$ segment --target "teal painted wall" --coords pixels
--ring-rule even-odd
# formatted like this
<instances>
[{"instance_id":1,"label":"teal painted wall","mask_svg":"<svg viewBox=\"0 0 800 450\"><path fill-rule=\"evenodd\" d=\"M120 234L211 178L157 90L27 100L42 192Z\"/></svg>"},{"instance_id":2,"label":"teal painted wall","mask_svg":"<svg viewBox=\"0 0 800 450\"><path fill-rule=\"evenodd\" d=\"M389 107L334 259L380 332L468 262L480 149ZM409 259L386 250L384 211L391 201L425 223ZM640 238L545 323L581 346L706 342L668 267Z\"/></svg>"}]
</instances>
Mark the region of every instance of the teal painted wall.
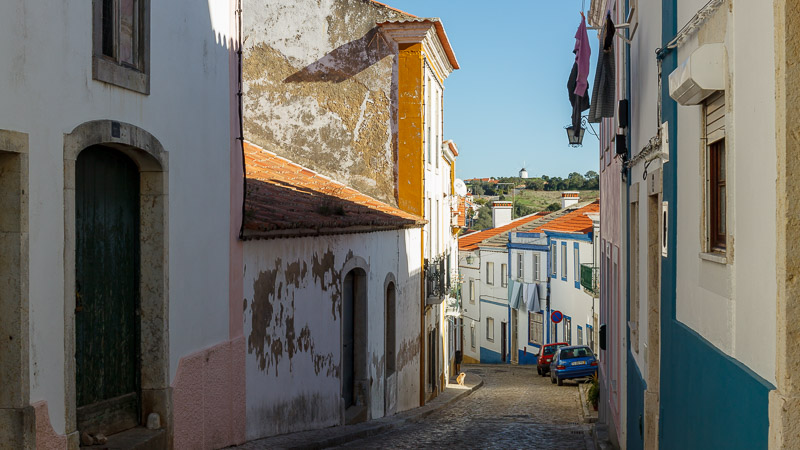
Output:
<instances>
[{"instance_id":1,"label":"teal painted wall","mask_svg":"<svg viewBox=\"0 0 800 450\"><path fill-rule=\"evenodd\" d=\"M756 449L767 448L768 430L768 395L773 386L736 360L724 354L696 333L681 323L671 320L671 325L662 337L661 406L661 449L712 448L739 449Z\"/></svg>"},{"instance_id":2,"label":"teal painted wall","mask_svg":"<svg viewBox=\"0 0 800 450\"><path fill-rule=\"evenodd\" d=\"M643 449L644 411L644 392L646 389L646 384L636 364L630 351L628 351L627 362L627 404L626 441L628 450L636 450Z\"/></svg>"}]
</instances>

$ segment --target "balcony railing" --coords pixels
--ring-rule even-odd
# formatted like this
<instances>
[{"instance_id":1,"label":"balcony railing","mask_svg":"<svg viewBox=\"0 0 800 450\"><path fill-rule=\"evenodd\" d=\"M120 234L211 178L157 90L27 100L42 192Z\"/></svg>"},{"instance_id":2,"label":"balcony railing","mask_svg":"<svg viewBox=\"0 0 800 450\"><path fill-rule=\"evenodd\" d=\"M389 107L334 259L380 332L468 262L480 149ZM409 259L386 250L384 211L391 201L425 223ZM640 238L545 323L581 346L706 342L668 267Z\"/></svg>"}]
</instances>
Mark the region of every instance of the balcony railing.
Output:
<instances>
[{"instance_id":1,"label":"balcony railing","mask_svg":"<svg viewBox=\"0 0 800 450\"><path fill-rule=\"evenodd\" d=\"M441 257L431 261L426 259L424 269L426 285L426 304L439 304L444 300L449 288L449 278L446 269L446 258Z\"/></svg>"},{"instance_id":2,"label":"balcony railing","mask_svg":"<svg viewBox=\"0 0 800 450\"><path fill-rule=\"evenodd\" d=\"M581 264L581 271L580 282L585 291L594 297L599 297L599 268L591 264Z\"/></svg>"}]
</instances>

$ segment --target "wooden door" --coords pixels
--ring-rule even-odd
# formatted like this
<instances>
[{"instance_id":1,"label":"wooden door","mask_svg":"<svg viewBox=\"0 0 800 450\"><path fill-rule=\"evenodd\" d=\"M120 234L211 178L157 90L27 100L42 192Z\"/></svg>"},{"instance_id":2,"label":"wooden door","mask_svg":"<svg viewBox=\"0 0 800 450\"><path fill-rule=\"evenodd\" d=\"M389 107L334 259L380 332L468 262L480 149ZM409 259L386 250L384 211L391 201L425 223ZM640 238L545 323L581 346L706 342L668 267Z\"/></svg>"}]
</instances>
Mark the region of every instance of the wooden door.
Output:
<instances>
[{"instance_id":1,"label":"wooden door","mask_svg":"<svg viewBox=\"0 0 800 450\"><path fill-rule=\"evenodd\" d=\"M507 323L501 321L501 361L506 363L507 345Z\"/></svg>"},{"instance_id":2,"label":"wooden door","mask_svg":"<svg viewBox=\"0 0 800 450\"><path fill-rule=\"evenodd\" d=\"M355 361L355 355L354 351L355 343L354 315L355 299L355 287L354 289L355 276L353 270L345 276L343 288L342 317L342 396L345 402L345 408L354 404Z\"/></svg>"},{"instance_id":3,"label":"wooden door","mask_svg":"<svg viewBox=\"0 0 800 450\"><path fill-rule=\"evenodd\" d=\"M79 430L94 433L112 434L137 425L139 414L139 326L137 313L139 300L139 172L135 163L122 153L110 148L95 146L80 152L76 164L76 306L75 312L77 421Z\"/></svg>"}]
</instances>

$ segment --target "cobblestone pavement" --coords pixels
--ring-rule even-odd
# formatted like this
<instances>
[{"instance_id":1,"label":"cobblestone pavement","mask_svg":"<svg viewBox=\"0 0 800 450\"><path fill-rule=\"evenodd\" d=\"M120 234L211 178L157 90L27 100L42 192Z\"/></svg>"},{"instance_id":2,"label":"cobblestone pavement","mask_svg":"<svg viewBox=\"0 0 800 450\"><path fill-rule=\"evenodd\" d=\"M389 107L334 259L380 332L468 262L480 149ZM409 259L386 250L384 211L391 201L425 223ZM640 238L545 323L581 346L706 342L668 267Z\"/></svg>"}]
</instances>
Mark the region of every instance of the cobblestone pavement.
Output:
<instances>
[{"instance_id":1,"label":"cobblestone pavement","mask_svg":"<svg viewBox=\"0 0 800 450\"><path fill-rule=\"evenodd\" d=\"M387 433L351 442L339 448L518 448L581 449L592 448L590 436L591 425L582 424L578 394L577 383L567 381L560 387L551 383L549 377L539 377L534 366L485 365L466 365L462 368L468 373L475 373L483 378L484 386L465 398L436 412L416 423L407 424Z\"/></svg>"}]
</instances>

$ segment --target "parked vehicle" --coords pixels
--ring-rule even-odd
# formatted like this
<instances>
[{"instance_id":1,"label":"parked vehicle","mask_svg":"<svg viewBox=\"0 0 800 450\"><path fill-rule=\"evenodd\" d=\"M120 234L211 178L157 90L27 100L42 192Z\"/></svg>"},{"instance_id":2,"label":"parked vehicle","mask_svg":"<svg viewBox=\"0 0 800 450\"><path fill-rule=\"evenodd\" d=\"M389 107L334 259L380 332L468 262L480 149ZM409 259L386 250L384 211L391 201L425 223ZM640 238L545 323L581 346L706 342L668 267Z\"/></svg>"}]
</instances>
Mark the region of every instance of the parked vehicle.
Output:
<instances>
[{"instance_id":1,"label":"parked vehicle","mask_svg":"<svg viewBox=\"0 0 800 450\"><path fill-rule=\"evenodd\" d=\"M558 348L551 362L550 369L550 377L552 383L557 383L559 386L563 385L563 380L588 377L597 373L598 362L591 349L587 346L571 346Z\"/></svg>"},{"instance_id":2,"label":"parked vehicle","mask_svg":"<svg viewBox=\"0 0 800 450\"><path fill-rule=\"evenodd\" d=\"M537 372L542 376L546 376L550 369L550 364L553 357L557 349L561 347L568 346L568 343L564 342L555 343L545 344L541 349L537 359Z\"/></svg>"}]
</instances>

